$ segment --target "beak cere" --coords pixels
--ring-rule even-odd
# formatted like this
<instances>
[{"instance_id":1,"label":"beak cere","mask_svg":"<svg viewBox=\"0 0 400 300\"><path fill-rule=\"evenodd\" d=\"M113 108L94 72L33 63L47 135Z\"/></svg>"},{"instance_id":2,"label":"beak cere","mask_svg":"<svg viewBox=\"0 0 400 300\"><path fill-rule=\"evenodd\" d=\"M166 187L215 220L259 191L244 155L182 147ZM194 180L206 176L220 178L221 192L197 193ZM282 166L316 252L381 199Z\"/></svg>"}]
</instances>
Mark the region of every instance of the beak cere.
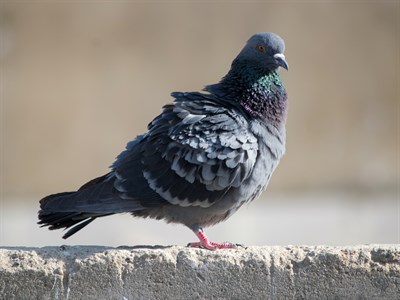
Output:
<instances>
[{"instance_id":1,"label":"beak cere","mask_svg":"<svg viewBox=\"0 0 400 300\"><path fill-rule=\"evenodd\" d=\"M278 65L286 69L287 71L289 67L287 62L286 61L284 54L280 53L277 53L272 56L275 58L275 59Z\"/></svg>"}]
</instances>

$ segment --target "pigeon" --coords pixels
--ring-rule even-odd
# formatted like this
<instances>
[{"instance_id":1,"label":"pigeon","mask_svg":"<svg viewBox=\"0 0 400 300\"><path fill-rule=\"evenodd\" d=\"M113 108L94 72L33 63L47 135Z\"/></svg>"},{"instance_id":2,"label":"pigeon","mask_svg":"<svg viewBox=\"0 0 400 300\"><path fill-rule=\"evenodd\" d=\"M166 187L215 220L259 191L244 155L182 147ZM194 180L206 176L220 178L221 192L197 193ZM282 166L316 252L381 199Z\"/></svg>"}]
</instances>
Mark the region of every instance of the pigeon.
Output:
<instances>
[{"instance_id":1,"label":"pigeon","mask_svg":"<svg viewBox=\"0 0 400 300\"><path fill-rule=\"evenodd\" d=\"M270 32L263 32L252 35L241 51L233 61L227 74L216 84L206 85L201 92L172 92L173 102L164 106L161 113L148 126L148 131L128 143L125 150L119 154L110 168L110 172L86 183L76 191L53 194L41 199L38 215L40 227L47 226L51 229L68 229L63 238L68 238L98 218L121 213L129 213L136 217L151 218L185 225L195 233L199 241L187 244L188 246L209 249L236 248L238 244L227 242L211 242L205 234L202 228L214 225L227 219L243 205L257 198L266 187L285 150L287 109L288 105L287 94L278 71L280 67L288 70L288 64L284 55L285 45L282 37Z\"/></svg>"}]
</instances>

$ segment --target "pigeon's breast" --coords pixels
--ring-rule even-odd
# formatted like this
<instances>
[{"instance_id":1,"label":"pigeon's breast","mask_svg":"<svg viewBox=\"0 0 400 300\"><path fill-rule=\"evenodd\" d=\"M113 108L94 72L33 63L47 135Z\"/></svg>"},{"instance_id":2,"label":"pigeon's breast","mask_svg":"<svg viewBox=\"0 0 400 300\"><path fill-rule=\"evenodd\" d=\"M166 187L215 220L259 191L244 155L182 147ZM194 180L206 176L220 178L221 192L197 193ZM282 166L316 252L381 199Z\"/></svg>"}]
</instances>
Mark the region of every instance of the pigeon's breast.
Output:
<instances>
[{"instance_id":1,"label":"pigeon's breast","mask_svg":"<svg viewBox=\"0 0 400 300\"><path fill-rule=\"evenodd\" d=\"M283 127L279 129L271 125L256 121L251 122L251 130L258 140L259 148L257 154L256 162L250 177L244 182L240 188L232 192L231 197L236 200L236 205L231 208L237 210L240 206L257 198L266 188L273 173L285 151L285 128Z\"/></svg>"}]
</instances>

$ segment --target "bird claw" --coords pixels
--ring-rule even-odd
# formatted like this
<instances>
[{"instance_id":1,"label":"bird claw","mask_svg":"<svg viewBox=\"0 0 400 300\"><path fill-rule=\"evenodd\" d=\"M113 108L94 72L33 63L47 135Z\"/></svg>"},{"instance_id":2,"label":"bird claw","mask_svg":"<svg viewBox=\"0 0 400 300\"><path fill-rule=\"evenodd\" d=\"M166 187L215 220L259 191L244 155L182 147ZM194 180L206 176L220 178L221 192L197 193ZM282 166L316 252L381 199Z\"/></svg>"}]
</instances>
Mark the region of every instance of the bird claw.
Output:
<instances>
[{"instance_id":1,"label":"bird claw","mask_svg":"<svg viewBox=\"0 0 400 300\"><path fill-rule=\"evenodd\" d=\"M200 226L194 230L194 232L199 239L201 241L197 242L193 242L188 244L187 247L197 248L201 248L211 250L213 251L217 249L234 249L238 247L243 247L243 245L230 243L231 242L225 242L219 243L210 241L207 237Z\"/></svg>"},{"instance_id":2,"label":"bird claw","mask_svg":"<svg viewBox=\"0 0 400 300\"><path fill-rule=\"evenodd\" d=\"M199 242L190 242L192 243L188 243L187 247L196 248L206 249L209 250L213 251L217 249L217 248L210 243L207 244Z\"/></svg>"},{"instance_id":3,"label":"bird claw","mask_svg":"<svg viewBox=\"0 0 400 300\"><path fill-rule=\"evenodd\" d=\"M220 243L212 242L207 240L207 242L195 242L189 243L188 242L187 247L195 248L199 248L211 250L213 251L219 249L234 249L238 247L243 247L243 245L239 244L235 244L228 242L224 242Z\"/></svg>"}]
</instances>

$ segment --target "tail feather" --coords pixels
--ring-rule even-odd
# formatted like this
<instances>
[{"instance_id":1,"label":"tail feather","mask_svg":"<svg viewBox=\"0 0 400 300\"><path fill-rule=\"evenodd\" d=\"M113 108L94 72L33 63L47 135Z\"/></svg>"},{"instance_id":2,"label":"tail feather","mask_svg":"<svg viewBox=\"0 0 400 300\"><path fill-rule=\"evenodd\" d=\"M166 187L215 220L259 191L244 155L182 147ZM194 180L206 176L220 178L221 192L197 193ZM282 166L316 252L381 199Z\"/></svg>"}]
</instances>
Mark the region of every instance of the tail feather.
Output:
<instances>
[{"instance_id":1,"label":"tail feather","mask_svg":"<svg viewBox=\"0 0 400 300\"><path fill-rule=\"evenodd\" d=\"M63 235L63 239L66 239L74 234L89 224L97 218L94 217L90 217L92 218L87 219L83 222L80 223L76 225L66 232L67 233Z\"/></svg>"},{"instance_id":2,"label":"tail feather","mask_svg":"<svg viewBox=\"0 0 400 300\"><path fill-rule=\"evenodd\" d=\"M80 213L74 212L59 212L47 213L40 210L39 215L40 222L39 220L38 224L42 227L48 226L50 230L63 229L63 228L67 229L70 228L63 237L65 239L69 237L83 228L99 217L107 216L113 213L107 214Z\"/></svg>"},{"instance_id":3,"label":"tail feather","mask_svg":"<svg viewBox=\"0 0 400 300\"><path fill-rule=\"evenodd\" d=\"M39 215L40 221L37 223L43 225L40 227L48 226L51 230L70 227L71 226L75 224L77 220L75 219L74 221L74 216L78 215L77 214L72 212L70 213L40 213Z\"/></svg>"},{"instance_id":4,"label":"tail feather","mask_svg":"<svg viewBox=\"0 0 400 300\"><path fill-rule=\"evenodd\" d=\"M89 224L97 218L123 212L130 212L143 209L139 202L132 199L124 199L119 196L118 191L114 190L114 179L107 174L103 176L90 181L75 192L66 192L50 195L40 200L39 220L38 224L42 227L48 226L50 230L60 229L64 228L69 229L63 237L65 239L74 234Z\"/></svg>"}]
</instances>

